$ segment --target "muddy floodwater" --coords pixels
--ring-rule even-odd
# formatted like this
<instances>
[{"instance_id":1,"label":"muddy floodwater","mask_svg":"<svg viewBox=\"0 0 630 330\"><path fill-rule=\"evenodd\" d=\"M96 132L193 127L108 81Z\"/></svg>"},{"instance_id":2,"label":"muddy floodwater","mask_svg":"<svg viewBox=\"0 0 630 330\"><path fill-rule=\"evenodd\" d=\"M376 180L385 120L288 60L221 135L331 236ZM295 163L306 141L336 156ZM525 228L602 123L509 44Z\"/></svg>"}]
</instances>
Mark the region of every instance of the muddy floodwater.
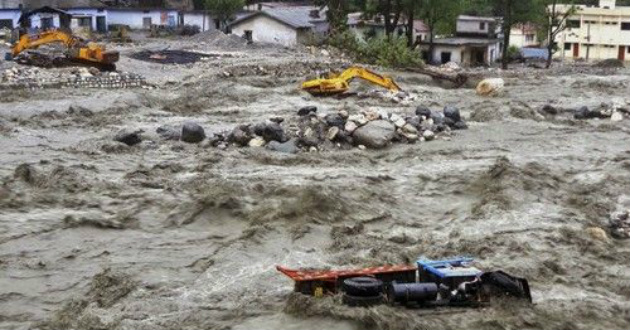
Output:
<instances>
[{"instance_id":1,"label":"muddy floodwater","mask_svg":"<svg viewBox=\"0 0 630 330\"><path fill-rule=\"evenodd\" d=\"M204 43L201 36L189 41L148 41L132 46L111 46L122 51L118 69L143 75L155 88L107 89L0 89L0 329L358 329L630 329L630 240L616 239L609 232L610 213L630 207L630 116L616 122L609 119L575 120L570 112L579 107L630 109L630 70L561 66L549 71L520 67L508 71L479 70L474 74L505 79L505 92L495 97L478 97L472 88L448 89L420 74L384 70L417 99L406 105L376 98L315 98L297 89L301 81L331 67L340 68L342 60L315 52L233 44L228 40ZM275 270L276 264L290 267L348 268L413 262L419 257L440 258L464 255L474 257L480 269L499 269L530 280L534 304L502 303L481 308L424 310L382 306L366 309L344 307L337 297L314 298L293 293L293 282ZM370 107L406 116L420 104L438 110L449 104L459 107L470 128L430 142L394 145L384 150L333 150L284 154L260 148L230 148L222 150L206 145L160 139L155 129L194 120L205 128L207 135L273 117L293 118L302 106L317 106L320 113L347 110L351 115ZM154 63L130 58L139 51L154 52L165 49L212 54L197 62L183 65ZM144 142L131 147L112 140L121 128L143 129ZM363 91L375 88L355 81L354 88ZM558 113L542 113L544 105L551 105ZM0 62L2 71L18 64Z\"/></svg>"}]
</instances>

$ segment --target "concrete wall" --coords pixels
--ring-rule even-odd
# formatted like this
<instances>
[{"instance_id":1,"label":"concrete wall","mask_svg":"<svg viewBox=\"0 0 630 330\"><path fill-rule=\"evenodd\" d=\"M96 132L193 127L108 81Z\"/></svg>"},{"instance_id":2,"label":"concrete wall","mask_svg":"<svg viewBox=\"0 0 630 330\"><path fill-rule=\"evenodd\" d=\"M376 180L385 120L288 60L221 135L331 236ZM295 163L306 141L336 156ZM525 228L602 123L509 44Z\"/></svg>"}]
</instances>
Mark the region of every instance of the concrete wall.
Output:
<instances>
[{"instance_id":1,"label":"concrete wall","mask_svg":"<svg viewBox=\"0 0 630 330\"><path fill-rule=\"evenodd\" d=\"M259 15L255 17L244 21L232 26L232 33L239 36L243 36L246 30L252 31L252 37L254 42L263 42L280 44L286 46L293 46L297 44L297 30L275 20L263 15Z\"/></svg>"},{"instance_id":2,"label":"concrete wall","mask_svg":"<svg viewBox=\"0 0 630 330\"><path fill-rule=\"evenodd\" d=\"M14 28L18 26L18 21L21 15L21 14L20 10L0 10L0 20L12 20L12 27Z\"/></svg>"},{"instance_id":3,"label":"concrete wall","mask_svg":"<svg viewBox=\"0 0 630 330\"><path fill-rule=\"evenodd\" d=\"M92 25L91 27L93 31L97 30L97 17L105 17L105 25L109 24L107 21L107 13L105 9L81 8L76 9L70 9L66 10L73 15L90 16L92 17ZM71 24L71 28L75 28L77 23L76 19L73 17Z\"/></svg>"},{"instance_id":4,"label":"concrete wall","mask_svg":"<svg viewBox=\"0 0 630 330\"><path fill-rule=\"evenodd\" d=\"M120 10L108 9L107 14L107 24L120 24L127 25L133 29L141 29L145 28L143 24L145 18L151 18L151 24L156 25L169 25L178 26L178 12L175 10Z\"/></svg>"},{"instance_id":5,"label":"concrete wall","mask_svg":"<svg viewBox=\"0 0 630 330\"><path fill-rule=\"evenodd\" d=\"M468 20L457 20L456 27L456 32L487 34L489 31L489 23L484 21ZM480 23L484 23L484 29L480 29Z\"/></svg>"},{"instance_id":6,"label":"concrete wall","mask_svg":"<svg viewBox=\"0 0 630 330\"><path fill-rule=\"evenodd\" d=\"M483 47L474 47L462 45L436 45L433 52L433 59L437 64L441 64L442 53L450 53L451 57L450 61L465 66L471 65L476 61L473 56L473 54L476 50L480 50L484 52L484 59L487 64L491 64L500 58L500 44L496 43ZM428 51L430 45L424 44L420 47L420 51Z\"/></svg>"},{"instance_id":7,"label":"concrete wall","mask_svg":"<svg viewBox=\"0 0 630 330\"><path fill-rule=\"evenodd\" d=\"M188 25L194 25L199 26L200 30L202 31L215 30L216 28L215 22L213 18L209 14L197 13L191 13L183 12L183 24Z\"/></svg>"}]
</instances>

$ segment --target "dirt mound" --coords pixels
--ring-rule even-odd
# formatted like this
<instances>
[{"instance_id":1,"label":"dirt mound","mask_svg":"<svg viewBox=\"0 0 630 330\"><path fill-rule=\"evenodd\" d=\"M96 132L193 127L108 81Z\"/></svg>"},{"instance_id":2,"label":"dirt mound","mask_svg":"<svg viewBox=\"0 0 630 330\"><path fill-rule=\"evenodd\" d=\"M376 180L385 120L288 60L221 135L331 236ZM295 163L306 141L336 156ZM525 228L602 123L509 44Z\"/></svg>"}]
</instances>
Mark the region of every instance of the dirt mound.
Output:
<instances>
[{"instance_id":1,"label":"dirt mound","mask_svg":"<svg viewBox=\"0 0 630 330\"><path fill-rule=\"evenodd\" d=\"M247 40L236 35L232 34L226 34L218 30L209 30L211 31L202 32L193 36L188 40L190 40L223 49L230 50L236 50L241 49L247 47Z\"/></svg>"},{"instance_id":2,"label":"dirt mound","mask_svg":"<svg viewBox=\"0 0 630 330\"><path fill-rule=\"evenodd\" d=\"M625 66L624 62L620 60L616 59L606 59L594 64L595 67L602 68L624 68Z\"/></svg>"}]
</instances>

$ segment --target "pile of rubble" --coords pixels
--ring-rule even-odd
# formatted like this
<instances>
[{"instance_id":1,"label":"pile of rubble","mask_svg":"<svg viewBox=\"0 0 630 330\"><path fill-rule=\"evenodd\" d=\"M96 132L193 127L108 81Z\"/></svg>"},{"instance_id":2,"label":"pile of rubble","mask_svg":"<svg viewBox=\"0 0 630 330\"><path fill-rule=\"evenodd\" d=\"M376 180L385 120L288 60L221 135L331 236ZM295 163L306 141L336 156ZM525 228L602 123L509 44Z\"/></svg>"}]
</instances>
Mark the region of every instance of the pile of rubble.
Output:
<instances>
[{"instance_id":1,"label":"pile of rubble","mask_svg":"<svg viewBox=\"0 0 630 330\"><path fill-rule=\"evenodd\" d=\"M17 67L17 66L4 71L0 80L0 88L6 89L19 88L123 88L149 87L144 77L137 74L124 72L101 72L95 68L78 67L59 69L43 69L35 67Z\"/></svg>"},{"instance_id":2,"label":"pile of rubble","mask_svg":"<svg viewBox=\"0 0 630 330\"><path fill-rule=\"evenodd\" d=\"M293 78L297 76L301 76L308 77L312 76L317 77L321 73L329 72L333 70L338 70L346 64L342 62L332 62L328 63L318 62L293 62L279 65L260 65L252 64L233 66L228 68L219 75L225 77L239 77L262 76L285 77Z\"/></svg>"},{"instance_id":3,"label":"pile of rubble","mask_svg":"<svg viewBox=\"0 0 630 330\"><path fill-rule=\"evenodd\" d=\"M612 235L613 237L621 239L630 239L630 210L625 210L627 211L613 213L611 217L610 224Z\"/></svg>"},{"instance_id":4,"label":"pile of rubble","mask_svg":"<svg viewBox=\"0 0 630 330\"><path fill-rule=\"evenodd\" d=\"M468 125L462 120L459 109L448 106L442 111L435 111L420 105L413 116L403 117L399 115L377 110L366 110L359 114L351 115L345 110L330 114L319 114L316 107L304 107L298 111L298 118L289 124L282 118L272 118L263 123L240 125L230 131L219 133L210 138L209 143L213 146L224 150L232 146L239 147L265 147L271 150L289 153L296 153L300 151L313 151L337 149L350 149L354 147L361 149L383 149L394 143L411 143L431 141L441 136L449 138L451 130L466 129Z\"/></svg>"}]
</instances>

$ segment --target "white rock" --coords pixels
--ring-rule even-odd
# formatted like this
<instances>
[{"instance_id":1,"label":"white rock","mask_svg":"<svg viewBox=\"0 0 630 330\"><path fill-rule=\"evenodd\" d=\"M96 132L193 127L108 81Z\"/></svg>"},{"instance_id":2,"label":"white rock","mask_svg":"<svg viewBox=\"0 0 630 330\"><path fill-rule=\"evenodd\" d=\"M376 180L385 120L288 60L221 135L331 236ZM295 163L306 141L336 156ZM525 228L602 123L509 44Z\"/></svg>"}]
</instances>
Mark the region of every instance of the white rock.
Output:
<instances>
[{"instance_id":1,"label":"white rock","mask_svg":"<svg viewBox=\"0 0 630 330\"><path fill-rule=\"evenodd\" d=\"M435 138L435 134L434 132L430 130L425 130L423 134L423 137L425 141L430 141L434 139Z\"/></svg>"},{"instance_id":2,"label":"white rock","mask_svg":"<svg viewBox=\"0 0 630 330\"><path fill-rule=\"evenodd\" d=\"M266 144L265 140L261 137L257 137L249 141L249 144L248 142L249 147L262 147Z\"/></svg>"},{"instance_id":3,"label":"white rock","mask_svg":"<svg viewBox=\"0 0 630 330\"><path fill-rule=\"evenodd\" d=\"M622 113L618 112L614 112L611 116L611 121L616 122L622 121L624 118Z\"/></svg>"},{"instance_id":4,"label":"white rock","mask_svg":"<svg viewBox=\"0 0 630 330\"><path fill-rule=\"evenodd\" d=\"M330 127L327 133L327 139L331 141L333 141L337 136L340 130L338 127L334 126L335 127Z\"/></svg>"},{"instance_id":5,"label":"white rock","mask_svg":"<svg viewBox=\"0 0 630 330\"><path fill-rule=\"evenodd\" d=\"M365 116L361 115L350 115L348 119L349 122L353 122L357 124L358 126L362 126L366 124L367 124L368 121Z\"/></svg>"},{"instance_id":6,"label":"white rock","mask_svg":"<svg viewBox=\"0 0 630 330\"><path fill-rule=\"evenodd\" d=\"M350 133L351 135L359 126L353 121L349 121L351 120L347 121L344 128L346 132Z\"/></svg>"},{"instance_id":7,"label":"white rock","mask_svg":"<svg viewBox=\"0 0 630 330\"><path fill-rule=\"evenodd\" d=\"M358 149L362 150L366 150L367 148L367 147L363 145L359 145L358 148Z\"/></svg>"},{"instance_id":8,"label":"white rock","mask_svg":"<svg viewBox=\"0 0 630 330\"><path fill-rule=\"evenodd\" d=\"M495 95L499 93L504 89L505 83L502 78L493 78L491 79L486 79L481 81L477 86L476 91L478 95L483 96L491 96Z\"/></svg>"},{"instance_id":9,"label":"white rock","mask_svg":"<svg viewBox=\"0 0 630 330\"><path fill-rule=\"evenodd\" d=\"M417 132L417 128L410 124L406 124L401 127L401 128L404 133L412 134L416 134L417 136L418 130Z\"/></svg>"}]
</instances>

